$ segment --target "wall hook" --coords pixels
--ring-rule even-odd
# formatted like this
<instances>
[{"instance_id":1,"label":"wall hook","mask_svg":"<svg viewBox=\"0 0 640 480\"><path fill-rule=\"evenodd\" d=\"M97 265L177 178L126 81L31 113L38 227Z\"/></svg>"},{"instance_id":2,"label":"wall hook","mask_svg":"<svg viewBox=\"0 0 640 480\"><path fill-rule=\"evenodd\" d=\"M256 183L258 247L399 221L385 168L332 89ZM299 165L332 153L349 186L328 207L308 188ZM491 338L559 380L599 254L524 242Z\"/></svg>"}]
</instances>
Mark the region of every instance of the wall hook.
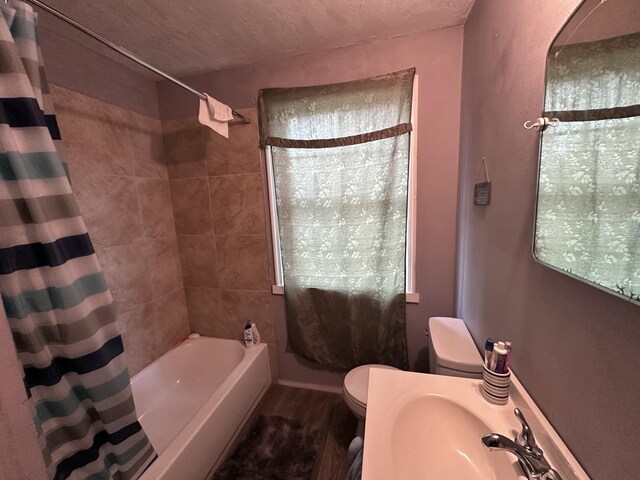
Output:
<instances>
[{"instance_id":1,"label":"wall hook","mask_svg":"<svg viewBox=\"0 0 640 480\"><path fill-rule=\"evenodd\" d=\"M560 124L560 120L556 118L549 119L548 117L539 117L534 122L526 121L523 125L523 127L528 130L535 129L539 132L545 131L549 126L554 127L558 126Z\"/></svg>"}]
</instances>

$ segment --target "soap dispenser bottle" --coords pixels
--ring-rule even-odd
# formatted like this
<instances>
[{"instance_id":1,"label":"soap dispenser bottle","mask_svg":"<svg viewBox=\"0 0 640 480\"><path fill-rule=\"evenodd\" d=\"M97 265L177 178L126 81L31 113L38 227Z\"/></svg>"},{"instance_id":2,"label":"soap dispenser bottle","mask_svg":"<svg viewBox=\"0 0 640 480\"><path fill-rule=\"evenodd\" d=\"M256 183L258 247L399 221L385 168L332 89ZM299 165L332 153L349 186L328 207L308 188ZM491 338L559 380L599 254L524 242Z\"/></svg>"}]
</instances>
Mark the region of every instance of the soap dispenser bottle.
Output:
<instances>
[{"instance_id":1,"label":"soap dispenser bottle","mask_svg":"<svg viewBox=\"0 0 640 480\"><path fill-rule=\"evenodd\" d=\"M253 344L254 346L259 344L260 342L260 334L254 321L250 319L248 323L251 325L252 339L253 337Z\"/></svg>"},{"instance_id":2,"label":"soap dispenser bottle","mask_svg":"<svg viewBox=\"0 0 640 480\"><path fill-rule=\"evenodd\" d=\"M254 341L251 323L247 322L244 327L243 337L246 348L252 348L254 345Z\"/></svg>"}]
</instances>

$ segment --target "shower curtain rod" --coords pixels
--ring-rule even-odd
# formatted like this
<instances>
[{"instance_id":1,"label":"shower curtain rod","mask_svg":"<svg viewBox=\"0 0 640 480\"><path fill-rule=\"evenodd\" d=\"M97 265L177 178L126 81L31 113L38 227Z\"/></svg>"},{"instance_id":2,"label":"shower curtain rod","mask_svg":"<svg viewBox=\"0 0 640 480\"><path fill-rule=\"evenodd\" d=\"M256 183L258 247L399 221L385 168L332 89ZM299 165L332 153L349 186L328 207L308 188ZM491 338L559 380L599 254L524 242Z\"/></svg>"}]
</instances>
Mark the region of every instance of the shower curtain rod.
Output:
<instances>
[{"instance_id":1,"label":"shower curtain rod","mask_svg":"<svg viewBox=\"0 0 640 480\"><path fill-rule=\"evenodd\" d=\"M125 56L131 60L188 91L203 100L207 98L206 94L199 91L170 75L143 60L127 49L108 40L96 33L80 24L57 10L38 0L27 0L28 2L41 8L102 43L113 50ZM232 109L232 114L241 120L230 122L230 124L239 123L246 124L250 123L250 119Z\"/></svg>"}]
</instances>

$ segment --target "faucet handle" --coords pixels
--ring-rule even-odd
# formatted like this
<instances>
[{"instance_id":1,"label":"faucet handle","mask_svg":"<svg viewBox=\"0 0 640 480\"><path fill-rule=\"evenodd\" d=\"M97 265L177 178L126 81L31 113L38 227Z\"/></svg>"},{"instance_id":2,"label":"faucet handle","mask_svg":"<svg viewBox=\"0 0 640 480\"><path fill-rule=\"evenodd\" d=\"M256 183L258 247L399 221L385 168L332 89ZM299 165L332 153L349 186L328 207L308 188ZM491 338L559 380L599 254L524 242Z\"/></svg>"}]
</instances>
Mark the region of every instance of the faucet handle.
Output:
<instances>
[{"instance_id":1,"label":"faucet handle","mask_svg":"<svg viewBox=\"0 0 640 480\"><path fill-rule=\"evenodd\" d=\"M515 441L518 445L524 447L533 453L537 456L542 456L543 453L541 449L537 446L533 432L521 411L517 408L515 408L514 413L517 419L521 424L522 428L521 432L516 436Z\"/></svg>"}]
</instances>

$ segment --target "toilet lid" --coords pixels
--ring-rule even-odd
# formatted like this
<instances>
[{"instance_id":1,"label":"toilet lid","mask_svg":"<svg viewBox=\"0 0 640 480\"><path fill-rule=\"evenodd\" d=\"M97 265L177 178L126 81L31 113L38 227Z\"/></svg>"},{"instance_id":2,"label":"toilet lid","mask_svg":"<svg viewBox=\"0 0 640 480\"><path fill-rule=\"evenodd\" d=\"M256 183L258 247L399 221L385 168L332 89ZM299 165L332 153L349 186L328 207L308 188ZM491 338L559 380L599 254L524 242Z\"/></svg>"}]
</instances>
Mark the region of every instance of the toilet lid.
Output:
<instances>
[{"instance_id":1,"label":"toilet lid","mask_svg":"<svg viewBox=\"0 0 640 480\"><path fill-rule=\"evenodd\" d=\"M363 406L366 406L367 402L368 389L369 373L371 368L376 368L394 370L398 370L397 368L386 365L378 364L366 364L352 369L346 376L344 380L344 388L353 400L359 403Z\"/></svg>"},{"instance_id":2,"label":"toilet lid","mask_svg":"<svg viewBox=\"0 0 640 480\"><path fill-rule=\"evenodd\" d=\"M478 350L463 320L458 318L442 317L431 317L429 320L429 327L431 342L434 356L439 366L460 372L472 374L482 374L483 362Z\"/></svg>"}]
</instances>

